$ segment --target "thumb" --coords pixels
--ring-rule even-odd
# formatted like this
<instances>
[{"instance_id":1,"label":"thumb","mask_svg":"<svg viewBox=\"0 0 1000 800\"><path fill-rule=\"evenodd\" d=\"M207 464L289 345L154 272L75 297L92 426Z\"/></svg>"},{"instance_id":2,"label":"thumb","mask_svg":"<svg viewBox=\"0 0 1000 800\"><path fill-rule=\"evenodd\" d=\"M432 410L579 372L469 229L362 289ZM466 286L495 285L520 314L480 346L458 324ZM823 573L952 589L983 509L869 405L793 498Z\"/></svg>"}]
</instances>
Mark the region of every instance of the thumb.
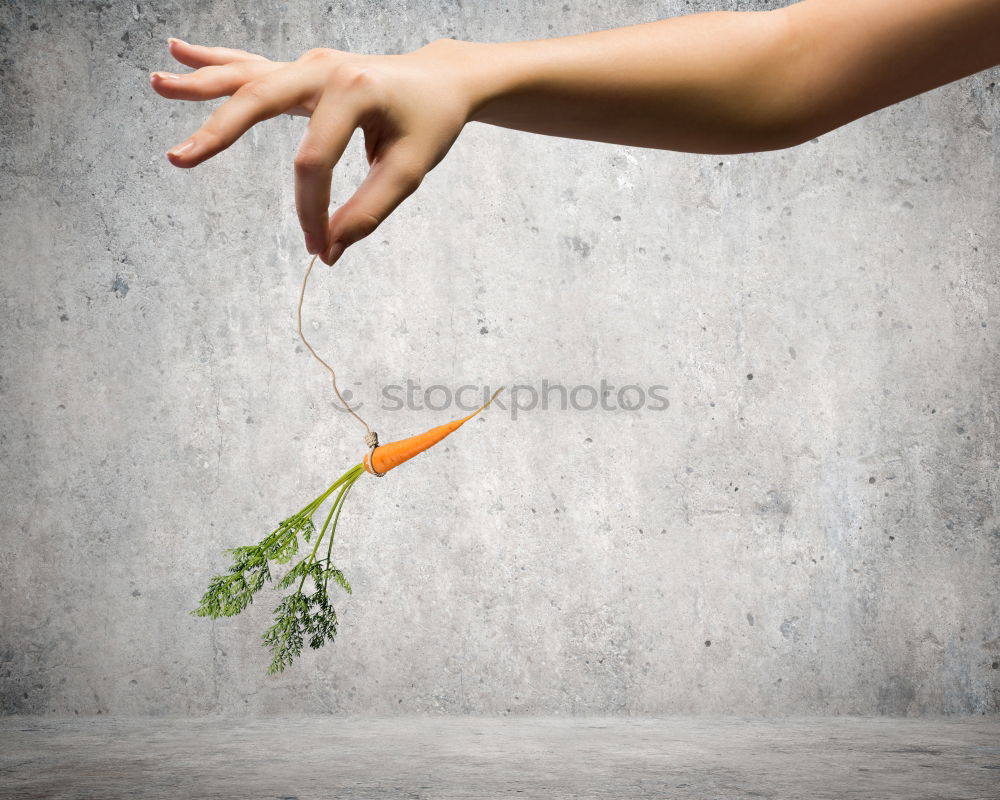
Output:
<instances>
[{"instance_id":1,"label":"thumb","mask_svg":"<svg viewBox=\"0 0 1000 800\"><path fill-rule=\"evenodd\" d=\"M418 188L426 172L419 159L400 152L395 152L387 155L373 164L364 180L351 198L334 213L329 224L329 239L331 245L321 259L328 265L335 264L346 248L369 235L395 210L398 205Z\"/></svg>"}]
</instances>

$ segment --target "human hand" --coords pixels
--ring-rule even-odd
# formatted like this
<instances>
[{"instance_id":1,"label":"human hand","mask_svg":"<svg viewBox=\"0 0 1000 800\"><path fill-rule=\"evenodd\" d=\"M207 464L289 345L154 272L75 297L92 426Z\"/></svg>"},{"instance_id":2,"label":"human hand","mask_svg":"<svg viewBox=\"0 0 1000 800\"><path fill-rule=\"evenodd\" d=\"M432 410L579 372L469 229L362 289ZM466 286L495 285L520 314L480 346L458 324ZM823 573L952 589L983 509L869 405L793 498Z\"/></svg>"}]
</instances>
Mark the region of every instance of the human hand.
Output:
<instances>
[{"instance_id":1,"label":"human hand","mask_svg":"<svg viewBox=\"0 0 1000 800\"><path fill-rule=\"evenodd\" d=\"M172 165L193 168L230 146L256 123L286 113L311 117L294 161L296 207L308 252L333 265L345 248L372 233L403 200L416 190L425 175L444 157L469 118L474 100L465 82L464 43L441 39L405 55L376 56L360 55L329 49L312 49L293 62L276 62L242 50L194 45L172 38L168 43L172 57L195 70L185 74L154 72L151 76L152 89L167 99L203 101L229 96L187 140L166 152ZM333 170L355 129L362 128L370 170L353 195L330 218L328 211Z\"/></svg>"}]
</instances>

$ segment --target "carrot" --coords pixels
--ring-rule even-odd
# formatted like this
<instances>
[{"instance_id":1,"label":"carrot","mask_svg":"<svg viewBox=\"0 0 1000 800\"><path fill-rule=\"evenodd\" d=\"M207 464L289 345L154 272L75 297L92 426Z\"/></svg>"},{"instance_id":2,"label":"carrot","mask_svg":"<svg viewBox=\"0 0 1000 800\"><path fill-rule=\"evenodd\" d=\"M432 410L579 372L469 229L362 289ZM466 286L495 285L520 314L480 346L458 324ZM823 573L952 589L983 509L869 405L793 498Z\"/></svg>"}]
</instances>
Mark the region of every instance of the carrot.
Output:
<instances>
[{"instance_id":1,"label":"carrot","mask_svg":"<svg viewBox=\"0 0 1000 800\"><path fill-rule=\"evenodd\" d=\"M375 445L363 458L364 469L371 474L380 476L435 445L489 406L504 387L500 387L485 404L468 416L436 427L417 435L383 445Z\"/></svg>"}]
</instances>

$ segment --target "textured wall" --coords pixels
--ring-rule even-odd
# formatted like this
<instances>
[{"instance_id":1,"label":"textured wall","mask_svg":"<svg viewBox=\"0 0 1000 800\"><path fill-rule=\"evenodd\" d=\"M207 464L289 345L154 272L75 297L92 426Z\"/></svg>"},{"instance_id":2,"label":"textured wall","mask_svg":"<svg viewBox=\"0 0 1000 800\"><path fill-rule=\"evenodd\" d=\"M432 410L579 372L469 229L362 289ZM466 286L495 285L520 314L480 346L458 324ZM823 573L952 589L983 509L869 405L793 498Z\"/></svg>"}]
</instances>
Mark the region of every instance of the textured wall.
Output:
<instances>
[{"instance_id":1,"label":"textured wall","mask_svg":"<svg viewBox=\"0 0 1000 800\"><path fill-rule=\"evenodd\" d=\"M307 311L314 343L335 360L385 439L429 428L455 411L380 410L379 387L412 380L430 384L666 385L667 410L492 410L443 446L378 483L369 478L352 494L335 549L356 593L339 601L340 638L276 678L263 675L268 653L257 642L274 604L269 595L240 617L215 623L188 615L227 547L256 539L361 455L360 427L333 408L325 377L296 342L293 312L305 260L294 214L290 162L304 120L285 117L266 123L223 156L190 173L171 169L161 153L196 127L206 108L163 101L148 89L147 72L168 66L164 38L232 44L287 59L316 44L376 52L406 51L439 36L501 40L583 31L728 5L716 3L294 3L5 3L0 10L0 237L0 484L0 696L4 713L368 712L996 713L1000 707L1000 513L998 509L1000 309L997 196L1000 119L996 70L934 91L789 151L736 157L695 156L548 139L474 125L400 212L330 272L319 271ZM360 145L338 173L337 199L363 174Z\"/></svg>"}]
</instances>

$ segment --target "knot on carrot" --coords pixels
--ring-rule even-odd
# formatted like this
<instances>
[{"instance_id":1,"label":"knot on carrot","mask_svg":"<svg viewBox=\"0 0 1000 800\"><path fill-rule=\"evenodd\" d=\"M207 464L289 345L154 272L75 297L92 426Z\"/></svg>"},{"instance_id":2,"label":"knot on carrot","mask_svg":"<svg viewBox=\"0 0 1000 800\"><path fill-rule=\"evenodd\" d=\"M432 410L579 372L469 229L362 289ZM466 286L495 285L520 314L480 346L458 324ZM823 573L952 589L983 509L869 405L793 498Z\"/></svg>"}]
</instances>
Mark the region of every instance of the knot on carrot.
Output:
<instances>
[{"instance_id":1,"label":"knot on carrot","mask_svg":"<svg viewBox=\"0 0 1000 800\"><path fill-rule=\"evenodd\" d=\"M375 451L379 446L377 433L370 431L365 438L366 443L369 447L368 451L364 456L362 462L364 470L377 477L383 477L390 467L383 467L383 471L378 471L374 465L374 457Z\"/></svg>"}]
</instances>

